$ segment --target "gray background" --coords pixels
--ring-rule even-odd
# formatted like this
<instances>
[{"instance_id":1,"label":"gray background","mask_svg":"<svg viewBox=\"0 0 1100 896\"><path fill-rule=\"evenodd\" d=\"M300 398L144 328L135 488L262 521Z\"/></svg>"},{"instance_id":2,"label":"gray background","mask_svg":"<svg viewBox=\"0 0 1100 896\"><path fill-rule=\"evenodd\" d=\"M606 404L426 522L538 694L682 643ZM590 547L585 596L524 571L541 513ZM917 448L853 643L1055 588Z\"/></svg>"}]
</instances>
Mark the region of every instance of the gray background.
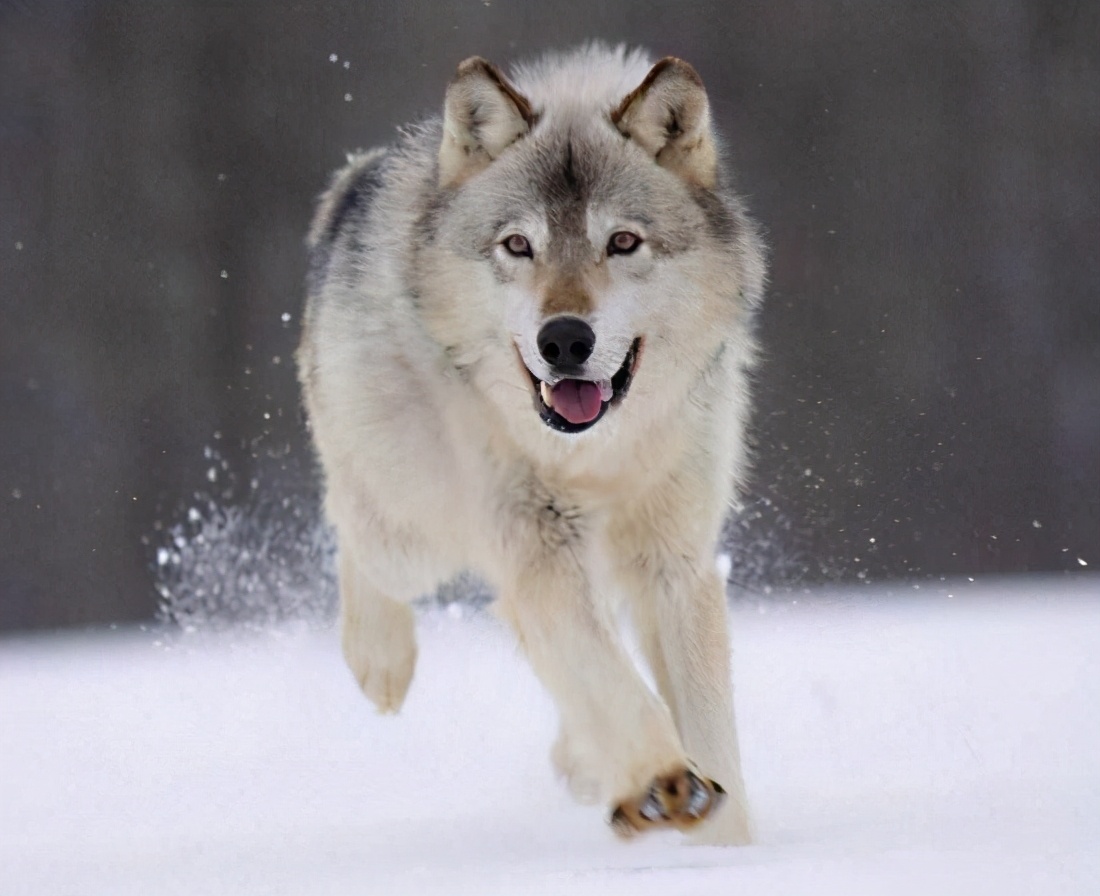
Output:
<instances>
[{"instance_id":1,"label":"gray background","mask_svg":"<svg viewBox=\"0 0 1100 896\"><path fill-rule=\"evenodd\" d=\"M739 563L733 575L749 586L1083 569L1100 563L1100 34L1097 3L978 2L525 3L481 0L382 4L8 2L0 13L0 629L149 618L156 610L157 555L192 506L251 507L259 530L310 526L316 511L316 483L300 420L292 364L305 263L302 241L313 198L347 150L388 141L395 126L437 109L457 61L474 52L500 62L596 37L688 58L704 77L751 208L769 231L773 280L760 327L767 355L759 386L756 472L747 512L731 530Z\"/></svg>"}]
</instances>

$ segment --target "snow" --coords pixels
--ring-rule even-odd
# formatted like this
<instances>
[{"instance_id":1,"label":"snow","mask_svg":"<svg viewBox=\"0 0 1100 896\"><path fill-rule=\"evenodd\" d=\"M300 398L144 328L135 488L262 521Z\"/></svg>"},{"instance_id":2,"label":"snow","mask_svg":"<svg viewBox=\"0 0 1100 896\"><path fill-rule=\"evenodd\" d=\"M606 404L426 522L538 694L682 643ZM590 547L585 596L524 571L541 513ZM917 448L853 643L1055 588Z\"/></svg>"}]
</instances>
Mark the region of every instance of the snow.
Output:
<instances>
[{"instance_id":1,"label":"snow","mask_svg":"<svg viewBox=\"0 0 1100 896\"><path fill-rule=\"evenodd\" d=\"M732 850L683 846L677 834L652 835L626 845L613 839L599 810L574 805L552 775L547 756L556 727L552 709L505 631L486 613L431 610L420 621L420 665L406 706L397 718L375 715L343 668L335 632L308 627L193 634L131 630L10 638L0 641L0 888L3 894L547 894L999 894L1100 894L1100 578L1086 573L1072 578L965 584L939 593L832 592L764 603L738 602L732 612L737 700L746 775L759 832L756 846Z\"/></svg>"}]
</instances>

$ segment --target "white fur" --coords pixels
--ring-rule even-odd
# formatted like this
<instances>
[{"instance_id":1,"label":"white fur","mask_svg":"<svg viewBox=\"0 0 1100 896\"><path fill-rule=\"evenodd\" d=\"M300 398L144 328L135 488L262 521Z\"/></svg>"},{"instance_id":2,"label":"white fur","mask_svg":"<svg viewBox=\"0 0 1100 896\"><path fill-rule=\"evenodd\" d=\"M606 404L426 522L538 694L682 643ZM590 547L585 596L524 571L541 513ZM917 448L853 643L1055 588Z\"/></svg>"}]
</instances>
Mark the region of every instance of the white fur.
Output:
<instances>
[{"instance_id":1,"label":"white fur","mask_svg":"<svg viewBox=\"0 0 1100 896\"><path fill-rule=\"evenodd\" d=\"M611 50L598 43L593 43L569 53L549 54L536 61L515 66L511 70L512 81L520 91L531 100L533 106L558 123L569 120L582 120L610 110L642 82L652 65L649 55L642 49L630 50L623 45Z\"/></svg>"}]
</instances>

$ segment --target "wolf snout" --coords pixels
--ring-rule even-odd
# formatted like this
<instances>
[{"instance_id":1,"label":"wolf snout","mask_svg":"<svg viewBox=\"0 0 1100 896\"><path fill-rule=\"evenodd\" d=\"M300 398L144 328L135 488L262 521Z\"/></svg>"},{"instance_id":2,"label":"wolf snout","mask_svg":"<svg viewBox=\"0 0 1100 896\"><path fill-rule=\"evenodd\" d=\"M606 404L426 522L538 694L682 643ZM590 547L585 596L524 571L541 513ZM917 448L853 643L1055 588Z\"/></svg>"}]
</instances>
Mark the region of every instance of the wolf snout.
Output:
<instances>
[{"instance_id":1,"label":"wolf snout","mask_svg":"<svg viewBox=\"0 0 1100 896\"><path fill-rule=\"evenodd\" d=\"M592 354L597 337L589 324L577 317L565 316L551 319L542 326L537 336L537 344L541 356L555 371L572 371L582 366Z\"/></svg>"}]
</instances>

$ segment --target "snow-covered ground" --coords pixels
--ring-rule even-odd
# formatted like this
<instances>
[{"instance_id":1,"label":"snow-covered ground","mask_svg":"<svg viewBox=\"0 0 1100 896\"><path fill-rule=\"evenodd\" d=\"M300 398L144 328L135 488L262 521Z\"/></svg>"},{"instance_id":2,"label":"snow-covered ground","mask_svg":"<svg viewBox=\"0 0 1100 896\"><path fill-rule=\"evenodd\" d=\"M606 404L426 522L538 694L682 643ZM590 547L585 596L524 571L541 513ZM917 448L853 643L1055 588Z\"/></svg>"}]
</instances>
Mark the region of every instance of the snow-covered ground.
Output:
<instances>
[{"instance_id":1,"label":"snow-covered ground","mask_svg":"<svg viewBox=\"0 0 1100 896\"><path fill-rule=\"evenodd\" d=\"M598 810L573 805L552 775L547 757L555 726L552 709L505 633L490 616L433 611L420 621L420 665L406 706L398 718L376 716L343 669L334 631L290 631L181 635L135 631L11 638L0 642L0 894L20 894L437 894L991 894L1100 894L1100 577L969 585L955 592L831 593L760 605L739 603L733 613L737 707L759 844L736 850L686 847L671 833L622 844L613 839Z\"/></svg>"}]
</instances>

